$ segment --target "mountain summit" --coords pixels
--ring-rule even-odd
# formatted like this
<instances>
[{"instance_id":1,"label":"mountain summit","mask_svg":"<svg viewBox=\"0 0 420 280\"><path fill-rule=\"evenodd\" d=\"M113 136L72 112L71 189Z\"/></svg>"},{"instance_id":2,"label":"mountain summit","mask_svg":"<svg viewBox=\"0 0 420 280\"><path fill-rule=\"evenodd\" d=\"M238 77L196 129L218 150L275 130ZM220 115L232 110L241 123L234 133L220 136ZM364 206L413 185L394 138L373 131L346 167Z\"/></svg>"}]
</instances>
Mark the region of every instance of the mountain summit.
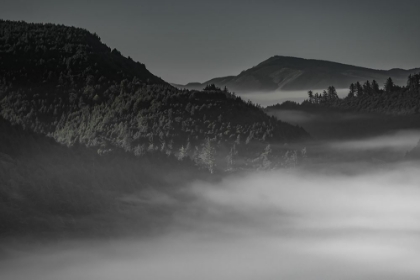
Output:
<instances>
[{"instance_id":1,"label":"mountain summit","mask_svg":"<svg viewBox=\"0 0 420 280\"><path fill-rule=\"evenodd\" d=\"M358 81L363 82L367 80L375 80L381 84L390 76L396 84L404 85L409 74L420 72L420 68L406 70L402 69L378 70L339 63L321 60L297 58L297 57L274 56L247 70L243 71L238 76L230 76L215 78L203 83L190 83L182 87L190 89L201 89L208 84L214 84L219 87L227 87L231 90L242 93L261 91L290 90L305 90L324 89L333 84L337 88L347 88L350 84Z\"/></svg>"}]
</instances>

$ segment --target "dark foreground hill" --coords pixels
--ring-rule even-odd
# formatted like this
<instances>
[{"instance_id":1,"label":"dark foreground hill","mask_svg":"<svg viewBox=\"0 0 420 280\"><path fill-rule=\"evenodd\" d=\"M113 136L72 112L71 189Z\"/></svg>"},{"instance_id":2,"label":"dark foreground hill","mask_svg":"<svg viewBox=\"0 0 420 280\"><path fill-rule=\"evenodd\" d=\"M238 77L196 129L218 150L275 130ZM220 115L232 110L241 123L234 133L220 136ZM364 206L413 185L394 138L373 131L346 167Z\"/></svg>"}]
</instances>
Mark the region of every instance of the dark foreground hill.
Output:
<instances>
[{"instance_id":1,"label":"dark foreground hill","mask_svg":"<svg viewBox=\"0 0 420 280\"><path fill-rule=\"evenodd\" d=\"M98 36L83 29L49 24L29 24L22 22L0 21L0 238L6 236L59 233L84 235L88 232L107 236L114 231L137 228L143 233L169 225L171 218L188 198L182 192L182 187L195 180L219 180L223 172L251 168L270 168L289 162L296 163L297 152L291 153L291 160L283 155L294 144L310 136L301 128L278 120L265 114L261 108L230 93L214 87L203 91L178 90L152 74L141 63L135 62L103 44Z\"/></svg>"},{"instance_id":2,"label":"dark foreground hill","mask_svg":"<svg viewBox=\"0 0 420 280\"><path fill-rule=\"evenodd\" d=\"M82 88L89 84L94 86L99 80L101 84L111 84L126 79L131 80L135 77L141 81L153 84L167 84L163 80L153 75L146 69L145 65L123 56L118 50L110 48L101 42L100 37L84 29L52 24L32 24L24 22L6 21L0 20L0 72L2 84L13 85L21 87L63 87Z\"/></svg>"},{"instance_id":3,"label":"dark foreground hill","mask_svg":"<svg viewBox=\"0 0 420 280\"><path fill-rule=\"evenodd\" d=\"M204 91L178 90L152 74L141 64L123 56L116 50L112 50L101 42L99 37L83 29L50 24L30 24L22 22L0 21L0 70L0 115L11 123L54 138L59 142L68 145L83 144L89 147L96 147L99 153L106 153L118 147L138 156L154 153L161 153L181 159L188 157L198 162L213 162L213 154L218 154L218 159L223 160L234 149L239 155L250 159L263 152L268 144L281 144L299 141L309 136L302 128L279 121L265 114L259 107L228 92L215 88Z\"/></svg>"},{"instance_id":4,"label":"dark foreground hill","mask_svg":"<svg viewBox=\"0 0 420 280\"><path fill-rule=\"evenodd\" d=\"M274 56L253 67L238 74L240 75L215 78L203 83L191 83L184 86L177 86L192 89L200 89L209 83L221 87L225 86L234 91L239 93L272 91L279 90L307 90L322 89L334 84L335 88L347 88L350 83L361 82L368 80L384 81L391 76L395 83L399 85L404 85L409 74L420 72L420 68L407 70L400 69L382 70L378 70L322 60L308 59L280 56Z\"/></svg>"},{"instance_id":5,"label":"dark foreground hill","mask_svg":"<svg viewBox=\"0 0 420 280\"><path fill-rule=\"evenodd\" d=\"M182 192L182 187L195 178L206 179L210 173L198 170L188 159L180 162L175 158L166 156L162 154L148 155L140 158L118 149L105 155L99 155L96 150L77 145L70 148L59 144L49 137L13 126L0 116L0 238L17 234L38 235L62 234L79 235L93 234L106 236L124 230L128 226L139 229L138 233L148 233L153 228L164 226L176 209L175 205L151 203L160 198L174 197L185 199L177 193Z\"/></svg>"}]
</instances>

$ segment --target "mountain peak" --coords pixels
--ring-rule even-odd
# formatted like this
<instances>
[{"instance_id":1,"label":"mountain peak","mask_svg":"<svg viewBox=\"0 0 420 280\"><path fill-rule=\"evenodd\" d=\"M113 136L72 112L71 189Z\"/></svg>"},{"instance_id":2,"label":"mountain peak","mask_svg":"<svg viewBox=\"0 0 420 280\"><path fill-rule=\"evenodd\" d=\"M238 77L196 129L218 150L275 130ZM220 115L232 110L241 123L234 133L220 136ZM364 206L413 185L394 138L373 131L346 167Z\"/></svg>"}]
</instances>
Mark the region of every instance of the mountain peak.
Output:
<instances>
[{"instance_id":1,"label":"mountain peak","mask_svg":"<svg viewBox=\"0 0 420 280\"><path fill-rule=\"evenodd\" d=\"M297 57L275 55L253 67L243 71L237 76L218 78L213 79L201 84L196 83L185 86L187 88L201 88L206 84L213 83L219 87L227 87L231 90L241 93L252 92L258 92L282 90L315 90L324 89L333 84L337 88L348 88L349 85L358 81L375 80L379 82L385 81L388 77L392 77L395 83L402 85L406 83L406 77L410 74L418 72L418 69L405 70L396 68L386 71L323 60L301 58Z\"/></svg>"}]
</instances>

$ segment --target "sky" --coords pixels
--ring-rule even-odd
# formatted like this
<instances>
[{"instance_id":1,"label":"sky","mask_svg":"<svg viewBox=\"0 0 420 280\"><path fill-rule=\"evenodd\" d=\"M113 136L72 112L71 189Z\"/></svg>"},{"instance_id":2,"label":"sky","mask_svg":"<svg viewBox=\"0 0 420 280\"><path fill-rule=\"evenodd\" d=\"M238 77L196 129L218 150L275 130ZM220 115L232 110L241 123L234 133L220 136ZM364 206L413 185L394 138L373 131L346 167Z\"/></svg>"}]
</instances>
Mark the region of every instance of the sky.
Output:
<instances>
[{"instance_id":1,"label":"sky","mask_svg":"<svg viewBox=\"0 0 420 280\"><path fill-rule=\"evenodd\" d=\"M52 0L0 0L0 19L56 23L84 28L99 35L104 43L110 47L119 49L123 54L143 63L154 74L169 82L184 84L190 82L204 82L215 77L235 75L275 55L292 56L333 61L378 69L402 68L406 69L420 67L420 37L418 33L420 29L420 20L418 14L420 7L420 1L413 0L399 1L378 0L366 1L314 1L310 0L278 1L233 1L164 0L139 1L129 0L111 1L107 0L99 1L74 0L70 1Z\"/></svg>"}]
</instances>

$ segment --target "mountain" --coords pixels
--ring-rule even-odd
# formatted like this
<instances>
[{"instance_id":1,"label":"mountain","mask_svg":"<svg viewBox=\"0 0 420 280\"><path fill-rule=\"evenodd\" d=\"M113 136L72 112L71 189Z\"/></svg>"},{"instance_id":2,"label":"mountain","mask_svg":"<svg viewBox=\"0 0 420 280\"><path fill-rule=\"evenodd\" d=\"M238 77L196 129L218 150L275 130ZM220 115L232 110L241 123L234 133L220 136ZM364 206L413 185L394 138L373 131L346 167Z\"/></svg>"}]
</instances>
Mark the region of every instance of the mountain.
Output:
<instances>
[{"instance_id":1,"label":"mountain","mask_svg":"<svg viewBox=\"0 0 420 280\"><path fill-rule=\"evenodd\" d=\"M285 160L285 151L301 148L297 143L310 137L302 128L278 120L265 114L260 106L245 101L231 93L214 87L204 91L179 90L148 71L144 65L129 58L103 44L98 36L83 29L51 24L35 24L0 20L0 237L13 236L17 233L60 233L93 231L104 235L121 228L121 220L139 228L142 232L163 226L182 203L171 205L153 203L159 196L185 199L178 191L192 180L218 180L224 172L252 168L271 168Z\"/></svg>"},{"instance_id":2,"label":"mountain","mask_svg":"<svg viewBox=\"0 0 420 280\"><path fill-rule=\"evenodd\" d=\"M253 157L264 149L268 144L290 143L309 138L308 134L301 128L280 121L265 114L261 108L230 93L216 88L205 91L178 90L148 71L144 65L122 55L116 49L112 50L100 41L99 37L83 29L51 24L29 24L24 22L0 21L0 115L9 122L38 133L52 137L58 142L70 146L80 144L96 148L100 154L108 153L116 148L122 148L127 152L140 157L152 154L176 155L180 159L188 157L199 163L203 162L203 152L216 151L221 165L226 162L224 158L234 145L242 157Z\"/></svg>"},{"instance_id":3,"label":"mountain","mask_svg":"<svg viewBox=\"0 0 420 280\"><path fill-rule=\"evenodd\" d=\"M388 77L391 77L397 85L405 85L407 76L415 73L420 72L420 68L406 70L400 69L382 70L378 70L360 67L333 62L320 60L281 56L274 56L262 62L256 66L242 72L236 76L231 76L215 78L203 83L190 83L180 88L197 89L201 89L208 84L214 84L219 87L226 87L233 91L241 93L254 92L263 92L279 90L305 90L324 89L333 84L337 88L347 88L349 84L359 81L362 83L367 80L375 80L382 85Z\"/></svg>"}]
</instances>

